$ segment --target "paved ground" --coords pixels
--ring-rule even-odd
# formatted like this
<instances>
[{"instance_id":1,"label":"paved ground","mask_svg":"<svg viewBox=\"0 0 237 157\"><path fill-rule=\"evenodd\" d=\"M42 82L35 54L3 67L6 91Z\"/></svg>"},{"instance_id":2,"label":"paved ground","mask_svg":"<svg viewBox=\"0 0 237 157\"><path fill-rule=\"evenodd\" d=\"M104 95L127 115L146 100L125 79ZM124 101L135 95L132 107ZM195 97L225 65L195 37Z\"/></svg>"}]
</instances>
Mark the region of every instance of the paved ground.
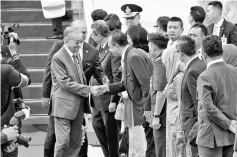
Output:
<instances>
[{"instance_id":1,"label":"paved ground","mask_svg":"<svg viewBox=\"0 0 237 157\"><path fill-rule=\"evenodd\" d=\"M26 148L22 146L19 147L19 153L18 157L43 157L43 144L45 139L46 133L42 131L40 131L34 127L33 126L29 126L26 128L25 126L23 132L24 132L24 136L28 136L32 137L32 142L31 140L29 148ZM102 152L101 147L93 147L89 145L88 150L88 157L103 157L103 156Z\"/></svg>"}]
</instances>

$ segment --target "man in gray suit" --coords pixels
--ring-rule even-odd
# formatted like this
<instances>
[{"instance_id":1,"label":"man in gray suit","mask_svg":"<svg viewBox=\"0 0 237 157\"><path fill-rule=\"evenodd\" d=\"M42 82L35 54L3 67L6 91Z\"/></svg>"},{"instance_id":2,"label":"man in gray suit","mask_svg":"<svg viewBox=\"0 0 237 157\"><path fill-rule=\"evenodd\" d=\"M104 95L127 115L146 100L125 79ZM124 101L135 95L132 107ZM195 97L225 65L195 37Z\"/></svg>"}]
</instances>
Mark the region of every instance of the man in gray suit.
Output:
<instances>
[{"instance_id":1,"label":"man in gray suit","mask_svg":"<svg viewBox=\"0 0 237 157\"><path fill-rule=\"evenodd\" d=\"M221 39L217 35L212 35L204 38L203 43L202 41L203 57L207 64L207 68L204 72L200 74L197 81L198 103L198 121L199 125L196 143L197 143L198 147L199 157L231 157L233 153L233 146L235 139L236 128L237 106L236 107L237 99L237 70L232 66L225 63L222 56L223 52Z\"/></svg>"},{"instance_id":2,"label":"man in gray suit","mask_svg":"<svg viewBox=\"0 0 237 157\"><path fill-rule=\"evenodd\" d=\"M89 105L83 105L86 97L88 97L89 93L95 93L96 87L90 87L86 85L87 81L83 71L82 65L82 61L80 56L79 51L83 42L82 34L79 29L68 27L64 33L64 46L53 56L51 66L51 70L53 86L52 91L51 97L52 101L52 109L51 114L54 118L56 139L54 157L75 157L78 155L81 145L82 125L84 110L89 110Z\"/></svg>"}]
</instances>

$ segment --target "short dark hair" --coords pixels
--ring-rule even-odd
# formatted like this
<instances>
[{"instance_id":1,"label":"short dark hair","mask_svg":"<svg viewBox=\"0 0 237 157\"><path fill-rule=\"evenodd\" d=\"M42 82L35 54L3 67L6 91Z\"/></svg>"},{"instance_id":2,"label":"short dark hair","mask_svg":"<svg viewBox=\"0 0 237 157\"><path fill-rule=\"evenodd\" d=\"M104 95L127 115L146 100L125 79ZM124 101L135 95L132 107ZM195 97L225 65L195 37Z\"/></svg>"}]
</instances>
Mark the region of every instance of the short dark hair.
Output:
<instances>
[{"instance_id":1,"label":"short dark hair","mask_svg":"<svg viewBox=\"0 0 237 157\"><path fill-rule=\"evenodd\" d=\"M186 35L182 35L177 41L177 43L179 43L180 48L181 52L190 57L196 54L196 50L195 41L190 37Z\"/></svg>"},{"instance_id":2,"label":"short dark hair","mask_svg":"<svg viewBox=\"0 0 237 157\"><path fill-rule=\"evenodd\" d=\"M219 9L222 10L223 8L222 3L218 1L211 1L213 2L209 2L208 5L210 5L214 6L214 7Z\"/></svg>"},{"instance_id":3,"label":"short dark hair","mask_svg":"<svg viewBox=\"0 0 237 157\"><path fill-rule=\"evenodd\" d=\"M206 14L204 10L201 6L194 6L190 8L190 14L196 23L197 22L203 23L204 19L205 21Z\"/></svg>"},{"instance_id":4,"label":"short dark hair","mask_svg":"<svg viewBox=\"0 0 237 157\"><path fill-rule=\"evenodd\" d=\"M148 37L148 33L146 29L139 25L134 25L130 26L126 32L126 36L127 35L132 39L133 43L133 47L142 49L146 51L147 52L149 52L148 42L147 37Z\"/></svg>"},{"instance_id":5,"label":"short dark hair","mask_svg":"<svg viewBox=\"0 0 237 157\"><path fill-rule=\"evenodd\" d=\"M95 29L94 33L97 34L99 34L104 37L107 37L109 34L110 33L109 28L105 21L101 20L96 20L98 21L93 22L91 26L92 29Z\"/></svg>"},{"instance_id":6,"label":"short dark hair","mask_svg":"<svg viewBox=\"0 0 237 157\"><path fill-rule=\"evenodd\" d=\"M183 22L181 18L177 17L171 17L169 21L170 22L179 22L180 23L180 27L183 28Z\"/></svg>"},{"instance_id":7,"label":"short dark hair","mask_svg":"<svg viewBox=\"0 0 237 157\"><path fill-rule=\"evenodd\" d=\"M106 21L111 20L109 19L113 19L120 20L118 16L119 15L113 14L109 14L105 16L103 20Z\"/></svg>"},{"instance_id":8,"label":"short dark hair","mask_svg":"<svg viewBox=\"0 0 237 157\"><path fill-rule=\"evenodd\" d=\"M111 19L107 21L106 22L108 26L110 31L112 31L116 29L117 29L121 30L122 24L120 21L120 20L115 19Z\"/></svg>"},{"instance_id":9,"label":"short dark hair","mask_svg":"<svg viewBox=\"0 0 237 157\"><path fill-rule=\"evenodd\" d=\"M166 16L162 16L158 18L157 21L157 25L165 32L167 32L167 25L170 19L170 18Z\"/></svg>"},{"instance_id":10,"label":"short dark hair","mask_svg":"<svg viewBox=\"0 0 237 157\"><path fill-rule=\"evenodd\" d=\"M112 46L113 45L118 44L119 46L124 47L127 45L128 45L127 37L122 31L117 29L118 30L114 30L111 35Z\"/></svg>"},{"instance_id":11,"label":"short dark hair","mask_svg":"<svg viewBox=\"0 0 237 157\"><path fill-rule=\"evenodd\" d=\"M167 46L169 39L167 35L164 35L160 33L150 33L148 36L148 41L154 44L159 48L162 49L166 49L167 47Z\"/></svg>"},{"instance_id":12,"label":"short dark hair","mask_svg":"<svg viewBox=\"0 0 237 157\"><path fill-rule=\"evenodd\" d=\"M97 10L92 11L91 16L93 21L101 20L105 19L104 18L107 14L108 13L104 10L100 9L95 9Z\"/></svg>"},{"instance_id":13,"label":"short dark hair","mask_svg":"<svg viewBox=\"0 0 237 157\"><path fill-rule=\"evenodd\" d=\"M209 35L205 37L202 42L202 46L204 53L205 53L210 57L221 56L223 54L222 43L221 38L215 35Z\"/></svg>"},{"instance_id":14,"label":"short dark hair","mask_svg":"<svg viewBox=\"0 0 237 157\"><path fill-rule=\"evenodd\" d=\"M207 36L208 31L206 26L204 24L197 22L199 23L196 23L192 26L190 30L193 28L200 28L202 33L203 33L203 35Z\"/></svg>"}]
</instances>

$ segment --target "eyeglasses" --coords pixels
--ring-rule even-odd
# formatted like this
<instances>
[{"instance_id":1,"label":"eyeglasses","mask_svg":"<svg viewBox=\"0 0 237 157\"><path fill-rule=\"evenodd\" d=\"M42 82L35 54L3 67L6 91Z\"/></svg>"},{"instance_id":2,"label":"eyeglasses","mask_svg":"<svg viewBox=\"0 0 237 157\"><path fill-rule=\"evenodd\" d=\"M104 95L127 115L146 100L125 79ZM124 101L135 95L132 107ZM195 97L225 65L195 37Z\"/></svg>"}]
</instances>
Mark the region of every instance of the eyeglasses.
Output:
<instances>
[{"instance_id":1,"label":"eyeglasses","mask_svg":"<svg viewBox=\"0 0 237 157\"><path fill-rule=\"evenodd\" d=\"M124 19L128 20L132 20L136 17L134 16L132 17L127 17Z\"/></svg>"}]
</instances>

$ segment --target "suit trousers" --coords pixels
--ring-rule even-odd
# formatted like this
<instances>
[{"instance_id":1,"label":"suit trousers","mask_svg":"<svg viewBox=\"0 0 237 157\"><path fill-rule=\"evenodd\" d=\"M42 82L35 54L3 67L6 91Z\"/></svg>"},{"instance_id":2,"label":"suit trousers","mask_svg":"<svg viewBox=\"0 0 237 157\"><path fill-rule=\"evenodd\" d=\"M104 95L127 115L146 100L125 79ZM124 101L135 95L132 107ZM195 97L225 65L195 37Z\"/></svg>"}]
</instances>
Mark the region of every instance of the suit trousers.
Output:
<instances>
[{"instance_id":1,"label":"suit trousers","mask_svg":"<svg viewBox=\"0 0 237 157\"><path fill-rule=\"evenodd\" d=\"M54 122L54 118L53 116L49 116L49 120L47 132L45 141L44 146L44 157L53 157L54 155L54 150L56 139L55 135ZM79 153L78 157L87 157L88 149L88 141L87 136L86 134L85 140L82 146L81 145L81 149ZM83 119L83 125L85 125L85 119Z\"/></svg>"},{"instance_id":2,"label":"suit trousers","mask_svg":"<svg viewBox=\"0 0 237 157\"><path fill-rule=\"evenodd\" d=\"M143 124L143 127L145 132L147 143L146 157L155 157L156 155L155 149L155 145L153 135L153 128L149 127L149 123L147 122Z\"/></svg>"},{"instance_id":3,"label":"suit trousers","mask_svg":"<svg viewBox=\"0 0 237 157\"><path fill-rule=\"evenodd\" d=\"M55 18L51 19L52 23L53 31L55 35L59 35L63 33L62 18L63 17L57 17L59 18Z\"/></svg>"},{"instance_id":4,"label":"suit trousers","mask_svg":"<svg viewBox=\"0 0 237 157\"><path fill-rule=\"evenodd\" d=\"M81 104L76 117L74 120L65 119L65 118L54 117L55 129L56 140L54 153L54 157L77 157L81 147L82 129L82 125L84 113L83 104L82 106Z\"/></svg>"},{"instance_id":5,"label":"suit trousers","mask_svg":"<svg viewBox=\"0 0 237 157\"><path fill-rule=\"evenodd\" d=\"M119 157L119 141L120 125L121 123L114 118L115 113L110 113L108 110L104 111L100 111L95 108L93 108L92 111L92 124L97 137L100 143L103 153L105 157Z\"/></svg>"},{"instance_id":6,"label":"suit trousers","mask_svg":"<svg viewBox=\"0 0 237 157\"><path fill-rule=\"evenodd\" d=\"M166 127L162 127L158 129L159 130L153 129L153 134L155 146L156 157L166 157Z\"/></svg>"},{"instance_id":7,"label":"suit trousers","mask_svg":"<svg viewBox=\"0 0 237 157\"><path fill-rule=\"evenodd\" d=\"M233 146L234 145L228 145L230 146L226 146L220 147L210 148L198 146L198 149L199 157L232 157L233 153L234 153Z\"/></svg>"}]
</instances>

